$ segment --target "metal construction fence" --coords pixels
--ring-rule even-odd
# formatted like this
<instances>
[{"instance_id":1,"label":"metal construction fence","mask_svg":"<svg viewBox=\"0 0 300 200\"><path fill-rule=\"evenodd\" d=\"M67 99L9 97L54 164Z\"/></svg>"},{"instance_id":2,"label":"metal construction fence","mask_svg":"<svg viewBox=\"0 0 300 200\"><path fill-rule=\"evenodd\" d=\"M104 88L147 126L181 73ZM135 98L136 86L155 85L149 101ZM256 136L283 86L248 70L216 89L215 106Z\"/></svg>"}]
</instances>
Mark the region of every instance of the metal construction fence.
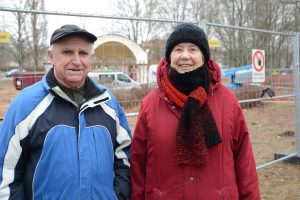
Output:
<instances>
[{"instance_id":1,"label":"metal construction fence","mask_svg":"<svg viewBox=\"0 0 300 200\"><path fill-rule=\"evenodd\" d=\"M250 134L253 140L253 145L258 167L263 199L300 199L300 181L299 166L283 163L281 161L300 158L300 111L299 88L299 33L283 33L265 30L217 24L203 21L199 22L193 22L205 30L210 40L217 42L217 45L211 45L211 55L220 65L222 69L222 81L237 97L245 111L247 119L249 119ZM140 102L156 85L156 67L163 55L167 36L175 25L184 21L107 16L72 13L20 10L5 8L0 8L0 12L11 13L18 12L30 14L41 14L51 17L51 20L55 20L57 25L54 29L60 27L64 22L78 20L77 25L84 25L86 29L93 30L98 37L94 47L95 57L92 70L98 72L122 72L138 83L138 87L123 87L119 85L107 85L112 91L124 108L133 132ZM22 88L16 89L16 75L10 77L7 72L16 66L6 66L1 68L0 81L0 117L3 118L5 112L13 98L19 93ZM253 66L253 50L264 50L264 81L253 82L253 67L249 70L241 70L246 66ZM153 30L149 33L145 31L141 38L134 41L129 39L128 26L133 22L138 22L140 27L147 27L151 26ZM45 49L40 68L33 68L28 61L21 68L35 73L31 77L36 77L37 72L46 72L49 63ZM277 197L269 181L273 182L284 188L285 192L281 192L285 197ZM285 174L292 183L282 181L280 173L274 173L277 171ZM290 113L285 118L286 124L279 120L285 110ZM272 160L276 152L286 152L276 160ZM283 141L281 133L291 132L288 139ZM261 127L267 116L272 120L265 123L267 127ZM268 146L272 147L270 152L265 152ZM248 116L247 114L252 110L257 111ZM259 136L266 135L263 142ZM84 24L79 21L84 17ZM271 179L264 177L272 177L272 173L275 177ZM10 48L8 44L5 48Z\"/></svg>"}]
</instances>

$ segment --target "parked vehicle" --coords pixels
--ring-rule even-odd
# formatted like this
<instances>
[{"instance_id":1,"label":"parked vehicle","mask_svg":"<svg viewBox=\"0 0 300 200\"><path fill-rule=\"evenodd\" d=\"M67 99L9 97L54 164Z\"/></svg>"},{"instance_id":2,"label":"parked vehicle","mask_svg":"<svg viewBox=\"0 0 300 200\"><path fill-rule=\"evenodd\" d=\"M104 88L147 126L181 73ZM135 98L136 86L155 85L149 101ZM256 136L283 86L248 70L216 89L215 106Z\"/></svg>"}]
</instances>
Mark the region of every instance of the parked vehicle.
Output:
<instances>
[{"instance_id":1,"label":"parked vehicle","mask_svg":"<svg viewBox=\"0 0 300 200\"><path fill-rule=\"evenodd\" d=\"M135 88L139 88L142 86L137 82L135 81L126 74L122 72L91 72L87 75L91 78L101 84L108 87L112 88L129 89Z\"/></svg>"},{"instance_id":2,"label":"parked vehicle","mask_svg":"<svg viewBox=\"0 0 300 200\"><path fill-rule=\"evenodd\" d=\"M27 72L26 71L25 69L18 68L14 68L16 69L12 69L6 72L5 73L6 78L7 77L11 77L15 74Z\"/></svg>"},{"instance_id":3,"label":"parked vehicle","mask_svg":"<svg viewBox=\"0 0 300 200\"><path fill-rule=\"evenodd\" d=\"M240 87L245 83L251 83L252 81L252 65L246 65L248 66L243 66L235 68L222 70L222 78L223 78L222 82L228 84L224 84L230 89L236 89ZM224 79L228 79L227 81Z\"/></svg>"},{"instance_id":4,"label":"parked vehicle","mask_svg":"<svg viewBox=\"0 0 300 200\"><path fill-rule=\"evenodd\" d=\"M155 65L150 65L148 72L148 82L149 86L154 87L158 86L157 85L157 68L158 64L153 64Z\"/></svg>"},{"instance_id":5,"label":"parked vehicle","mask_svg":"<svg viewBox=\"0 0 300 200\"><path fill-rule=\"evenodd\" d=\"M45 73L43 72L25 72L23 73L17 73L13 75L13 83L16 89L20 90L37 82L40 80L41 80Z\"/></svg>"}]
</instances>

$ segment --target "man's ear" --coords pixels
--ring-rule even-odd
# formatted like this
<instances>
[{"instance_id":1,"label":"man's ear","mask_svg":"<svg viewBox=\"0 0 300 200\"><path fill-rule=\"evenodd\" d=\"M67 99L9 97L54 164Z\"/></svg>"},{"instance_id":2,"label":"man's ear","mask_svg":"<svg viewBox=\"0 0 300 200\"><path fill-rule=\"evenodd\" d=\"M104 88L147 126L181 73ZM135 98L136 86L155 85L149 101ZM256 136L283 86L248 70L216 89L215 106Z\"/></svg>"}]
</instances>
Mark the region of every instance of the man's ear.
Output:
<instances>
[{"instance_id":1,"label":"man's ear","mask_svg":"<svg viewBox=\"0 0 300 200\"><path fill-rule=\"evenodd\" d=\"M53 52L50 50L47 51L48 55L48 56L51 62L52 65L53 63L52 64L53 56Z\"/></svg>"}]
</instances>

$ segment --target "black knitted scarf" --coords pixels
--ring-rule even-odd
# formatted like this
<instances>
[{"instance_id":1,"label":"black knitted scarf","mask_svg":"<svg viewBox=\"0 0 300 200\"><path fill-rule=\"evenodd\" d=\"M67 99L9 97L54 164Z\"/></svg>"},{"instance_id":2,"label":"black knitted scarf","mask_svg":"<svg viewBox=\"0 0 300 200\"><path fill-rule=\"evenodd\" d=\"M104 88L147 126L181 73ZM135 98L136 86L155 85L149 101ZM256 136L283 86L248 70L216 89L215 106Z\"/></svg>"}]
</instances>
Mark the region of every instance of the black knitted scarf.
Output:
<instances>
[{"instance_id":1,"label":"black knitted scarf","mask_svg":"<svg viewBox=\"0 0 300 200\"><path fill-rule=\"evenodd\" d=\"M216 124L210 109L206 101L210 83L210 73L206 65L187 73L181 74L171 68L167 71L167 67L163 73L162 86L164 91L170 100L183 109L178 124L176 135L176 147L175 160L177 164L196 165L206 164L209 160L208 152L208 148L221 142L221 138L218 131Z\"/></svg>"}]
</instances>

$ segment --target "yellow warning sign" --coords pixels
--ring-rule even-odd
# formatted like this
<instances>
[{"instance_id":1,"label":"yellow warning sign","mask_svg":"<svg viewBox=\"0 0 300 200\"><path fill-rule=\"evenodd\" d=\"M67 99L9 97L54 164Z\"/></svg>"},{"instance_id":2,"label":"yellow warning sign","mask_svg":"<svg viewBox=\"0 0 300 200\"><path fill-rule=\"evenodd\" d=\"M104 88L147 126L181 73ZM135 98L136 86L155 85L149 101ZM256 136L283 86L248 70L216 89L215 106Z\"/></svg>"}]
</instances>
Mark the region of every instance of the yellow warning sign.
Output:
<instances>
[{"instance_id":1,"label":"yellow warning sign","mask_svg":"<svg viewBox=\"0 0 300 200\"><path fill-rule=\"evenodd\" d=\"M0 43L10 43L10 33L8 32L0 32Z\"/></svg>"},{"instance_id":2,"label":"yellow warning sign","mask_svg":"<svg viewBox=\"0 0 300 200\"><path fill-rule=\"evenodd\" d=\"M209 39L209 47L214 48L219 48L220 46L220 40L216 39Z\"/></svg>"}]
</instances>

